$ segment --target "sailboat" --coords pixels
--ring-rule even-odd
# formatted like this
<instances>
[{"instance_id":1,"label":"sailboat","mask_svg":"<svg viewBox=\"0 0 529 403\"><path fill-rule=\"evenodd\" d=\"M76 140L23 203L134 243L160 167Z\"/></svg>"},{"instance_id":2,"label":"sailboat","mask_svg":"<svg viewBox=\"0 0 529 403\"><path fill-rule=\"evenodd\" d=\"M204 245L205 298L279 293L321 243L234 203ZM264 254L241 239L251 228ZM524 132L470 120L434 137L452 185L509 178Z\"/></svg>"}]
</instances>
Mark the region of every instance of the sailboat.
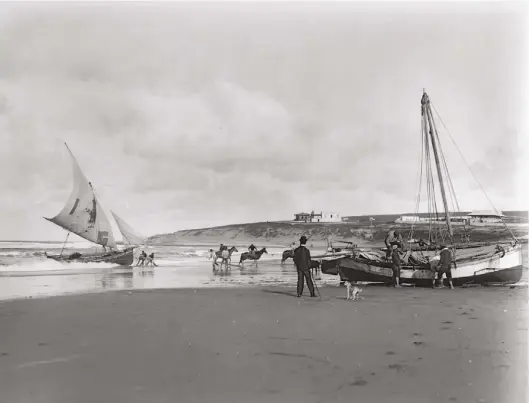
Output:
<instances>
[{"instance_id":1,"label":"sailboat","mask_svg":"<svg viewBox=\"0 0 529 403\"><path fill-rule=\"evenodd\" d=\"M124 242L131 246L135 246L135 247L144 245L146 241L146 238L136 233L136 231L121 218L115 213L115 212L111 211L114 219L122 235Z\"/></svg>"},{"instance_id":2,"label":"sailboat","mask_svg":"<svg viewBox=\"0 0 529 403\"><path fill-rule=\"evenodd\" d=\"M102 262L128 266L133 264L133 247L128 247L123 250L118 250L113 234L111 225L105 214L95 193L92 184L86 178L73 154L65 142L66 147L71 158L73 171L73 188L69 198L62 210L53 218L44 218L67 231L65 245L69 235L73 233L95 244L103 247L104 251L87 254L82 254L78 252L68 255L63 255L64 245L59 255L50 255L46 254L47 258L62 262Z\"/></svg>"},{"instance_id":3,"label":"sailboat","mask_svg":"<svg viewBox=\"0 0 529 403\"><path fill-rule=\"evenodd\" d=\"M447 197L446 184L452 193L452 203L457 202L442 150L428 95L424 90L421 101L422 141L424 147L422 157L427 186L429 212L432 218L438 217L438 224L429 226L429 246L418 251L414 248L409 248L401 269L400 284L431 285L435 274L431 269L430 263L439 253L441 243L450 248L456 264L452 269L453 285L499 283L516 283L521 279L524 269L522 263L522 244L504 223L513 240L505 242L490 242L470 243L465 230L464 241L459 243L455 240ZM350 254L322 262L322 273L340 275L342 281L378 282L393 283L392 263L385 258L385 253L357 249ZM437 178L444 208L444 217L439 220L439 210L436 205L434 174L433 165L437 173ZM419 195L416 207L418 211L420 196L420 187L423 169L421 169L421 177L419 181Z\"/></svg>"}]
</instances>

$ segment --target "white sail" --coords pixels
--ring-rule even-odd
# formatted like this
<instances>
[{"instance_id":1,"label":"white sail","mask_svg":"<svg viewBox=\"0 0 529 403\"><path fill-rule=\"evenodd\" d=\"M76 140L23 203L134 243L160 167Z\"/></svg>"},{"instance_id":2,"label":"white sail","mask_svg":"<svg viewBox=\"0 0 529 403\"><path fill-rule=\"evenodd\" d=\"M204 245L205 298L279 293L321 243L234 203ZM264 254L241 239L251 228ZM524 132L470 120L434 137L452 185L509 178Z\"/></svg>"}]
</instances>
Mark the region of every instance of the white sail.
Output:
<instances>
[{"instance_id":1,"label":"white sail","mask_svg":"<svg viewBox=\"0 0 529 403\"><path fill-rule=\"evenodd\" d=\"M72 160L73 172L73 188L69 198L62 210L55 217L46 219L63 228L87 240L100 245L116 248L116 244L113 235L110 222L108 220L95 195L91 184L86 178L72 153L65 143Z\"/></svg>"},{"instance_id":2,"label":"white sail","mask_svg":"<svg viewBox=\"0 0 529 403\"><path fill-rule=\"evenodd\" d=\"M112 211L111 212L122 235L124 241L131 245L144 245L146 238L139 235L122 219L116 214Z\"/></svg>"}]
</instances>

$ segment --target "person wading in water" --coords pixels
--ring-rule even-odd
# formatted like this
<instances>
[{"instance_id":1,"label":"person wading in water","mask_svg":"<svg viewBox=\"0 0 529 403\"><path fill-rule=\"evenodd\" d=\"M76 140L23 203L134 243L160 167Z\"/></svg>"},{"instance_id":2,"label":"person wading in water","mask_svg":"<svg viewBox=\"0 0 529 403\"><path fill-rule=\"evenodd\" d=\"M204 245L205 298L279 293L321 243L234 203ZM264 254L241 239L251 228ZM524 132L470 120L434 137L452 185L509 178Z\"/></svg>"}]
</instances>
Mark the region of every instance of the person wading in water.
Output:
<instances>
[{"instance_id":1,"label":"person wading in water","mask_svg":"<svg viewBox=\"0 0 529 403\"><path fill-rule=\"evenodd\" d=\"M300 239L300 246L295 249L293 258L297 271L298 276L297 285L297 298L301 297L303 293L304 281L306 280L310 293L310 297L316 297L314 286L311 275L310 271L311 267L311 257L309 249L306 246L307 239L304 235Z\"/></svg>"}]
</instances>

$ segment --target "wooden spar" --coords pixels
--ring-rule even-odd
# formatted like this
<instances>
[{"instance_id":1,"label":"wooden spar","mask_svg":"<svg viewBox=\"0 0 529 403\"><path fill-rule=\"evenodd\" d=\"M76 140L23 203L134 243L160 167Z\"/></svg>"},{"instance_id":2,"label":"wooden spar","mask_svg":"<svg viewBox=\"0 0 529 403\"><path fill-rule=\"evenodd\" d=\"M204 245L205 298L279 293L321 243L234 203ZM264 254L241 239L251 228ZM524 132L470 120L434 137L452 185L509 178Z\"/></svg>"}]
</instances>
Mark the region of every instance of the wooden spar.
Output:
<instances>
[{"instance_id":1,"label":"wooden spar","mask_svg":"<svg viewBox=\"0 0 529 403\"><path fill-rule=\"evenodd\" d=\"M62 256L63 251L65 247L65 245L68 239L70 232L68 232L62 248L59 256Z\"/></svg>"},{"instance_id":2,"label":"wooden spar","mask_svg":"<svg viewBox=\"0 0 529 403\"><path fill-rule=\"evenodd\" d=\"M453 233L447 199L446 196L443 179L441 167L438 154L437 147L434 134L435 127L433 124L433 117L431 113L428 96L423 89L423 97L422 101L423 111L426 115L428 122L430 138L436 164L437 171L444 207L449 236L451 244L453 244Z\"/></svg>"}]
</instances>

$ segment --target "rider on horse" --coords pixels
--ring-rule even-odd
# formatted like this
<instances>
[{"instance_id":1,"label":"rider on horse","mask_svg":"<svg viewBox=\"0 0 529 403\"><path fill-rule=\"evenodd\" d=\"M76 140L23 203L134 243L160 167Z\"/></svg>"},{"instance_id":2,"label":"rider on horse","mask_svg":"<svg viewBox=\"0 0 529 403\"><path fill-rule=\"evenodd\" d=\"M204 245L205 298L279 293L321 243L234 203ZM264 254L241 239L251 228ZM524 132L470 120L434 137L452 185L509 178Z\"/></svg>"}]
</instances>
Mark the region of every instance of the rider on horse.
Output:
<instances>
[{"instance_id":1,"label":"rider on horse","mask_svg":"<svg viewBox=\"0 0 529 403\"><path fill-rule=\"evenodd\" d=\"M257 249L252 243L248 248L249 253L252 258L255 258L255 253Z\"/></svg>"}]
</instances>

